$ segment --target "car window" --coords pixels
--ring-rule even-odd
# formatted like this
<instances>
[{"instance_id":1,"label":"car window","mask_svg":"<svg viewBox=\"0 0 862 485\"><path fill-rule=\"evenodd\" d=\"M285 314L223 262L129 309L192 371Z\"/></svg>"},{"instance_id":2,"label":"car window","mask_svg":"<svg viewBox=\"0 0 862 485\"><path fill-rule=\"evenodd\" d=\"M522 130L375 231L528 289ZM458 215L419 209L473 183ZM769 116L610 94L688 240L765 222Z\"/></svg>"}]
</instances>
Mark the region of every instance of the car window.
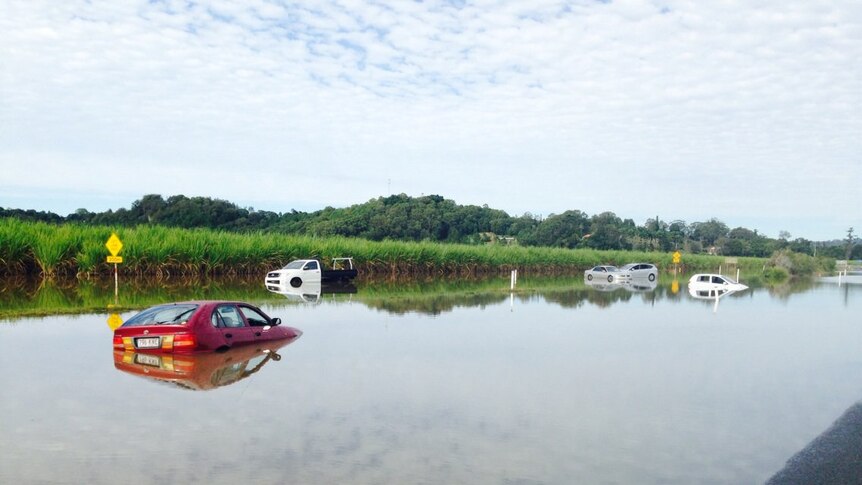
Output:
<instances>
[{"instance_id":1,"label":"car window","mask_svg":"<svg viewBox=\"0 0 862 485\"><path fill-rule=\"evenodd\" d=\"M303 265L303 261L299 260L300 261L293 261L287 264L283 269L301 269Z\"/></svg>"},{"instance_id":2,"label":"car window","mask_svg":"<svg viewBox=\"0 0 862 485\"><path fill-rule=\"evenodd\" d=\"M239 306L240 310L245 317L247 321L250 326L264 326L269 324L268 318L266 316L252 308L243 306Z\"/></svg>"},{"instance_id":3,"label":"car window","mask_svg":"<svg viewBox=\"0 0 862 485\"><path fill-rule=\"evenodd\" d=\"M221 305L217 307L216 311L224 323L224 327L233 328L243 327L244 323L242 317L234 305Z\"/></svg>"},{"instance_id":4,"label":"car window","mask_svg":"<svg viewBox=\"0 0 862 485\"><path fill-rule=\"evenodd\" d=\"M170 305L162 305L147 309L134 316L125 322L122 326L125 327L141 325L160 324L185 324L191 317L199 306L195 304L172 304Z\"/></svg>"},{"instance_id":5,"label":"car window","mask_svg":"<svg viewBox=\"0 0 862 485\"><path fill-rule=\"evenodd\" d=\"M223 320L217 311L214 311L211 317L211 322L212 326L217 328L221 327L225 327L225 324Z\"/></svg>"},{"instance_id":6,"label":"car window","mask_svg":"<svg viewBox=\"0 0 862 485\"><path fill-rule=\"evenodd\" d=\"M722 278L717 276L713 276L712 279L712 283L719 284L721 284L725 282Z\"/></svg>"},{"instance_id":7,"label":"car window","mask_svg":"<svg viewBox=\"0 0 862 485\"><path fill-rule=\"evenodd\" d=\"M318 268L318 263L315 261L310 261L305 265L304 270L317 270Z\"/></svg>"},{"instance_id":8,"label":"car window","mask_svg":"<svg viewBox=\"0 0 862 485\"><path fill-rule=\"evenodd\" d=\"M701 282L709 282L709 276L705 275L702 275L698 277L698 281Z\"/></svg>"}]
</instances>

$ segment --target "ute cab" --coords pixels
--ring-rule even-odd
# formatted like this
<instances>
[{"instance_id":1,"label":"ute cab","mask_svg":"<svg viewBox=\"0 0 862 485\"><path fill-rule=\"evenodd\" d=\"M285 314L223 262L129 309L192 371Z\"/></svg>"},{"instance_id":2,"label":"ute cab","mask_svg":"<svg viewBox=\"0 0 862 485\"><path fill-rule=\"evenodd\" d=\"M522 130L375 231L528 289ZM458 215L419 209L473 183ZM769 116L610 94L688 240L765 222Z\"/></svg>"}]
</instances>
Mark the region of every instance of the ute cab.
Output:
<instances>
[{"instance_id":1,"label":"ute cab","mask_svg":"<svg viewBox=\"0 0 862 485\"><path fill-rule=\"evenodd\" d=\"M227 301L193 301L160 305L146 309L129 319L114 331L113 344L114 349L130 352L183 353L231 349L236 346L297 337L303 332L288 326L281 326L280 318L271 318L258 308L247 303Z\"/></svg>"}]
</instances>

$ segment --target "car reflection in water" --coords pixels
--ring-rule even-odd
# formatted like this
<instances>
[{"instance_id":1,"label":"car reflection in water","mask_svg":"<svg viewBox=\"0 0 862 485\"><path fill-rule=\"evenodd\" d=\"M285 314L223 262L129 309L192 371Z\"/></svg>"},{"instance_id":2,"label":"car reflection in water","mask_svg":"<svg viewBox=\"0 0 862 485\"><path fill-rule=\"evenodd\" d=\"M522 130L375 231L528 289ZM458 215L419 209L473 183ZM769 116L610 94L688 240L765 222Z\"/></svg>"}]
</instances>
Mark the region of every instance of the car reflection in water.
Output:
<instances>
[{"instance_id":1,"label":"car reflection in water","mask_svg":"<svg viewBox=\"0 0 862 485\"><path fill-rule=\"evenodd\" d=\"M199 391L210 390L235 383L258 372L264 365L271 361L279 361L281 357L278 350L296 340L297 337L291 339L267 342L262 345L250 345L233 348L223 352L212 352L193 354L162 354L142 353L131 351L115 350L113 355L115 368L123 372L165 383L173 384L180 388Z\"/></svg>"},{"instance_id":2,"label":"car reflection in water","mask_svg":"<svg viewBox=\"0 0 862 485\"><path fill-rule=\"evenodd\" d=\"M621 289L635 293L642 293L655 291L657 287L657 282L645 279L623 280L617 280L609 283L603 280L596 279L592 280L585 278L584 283L589 287L596 291L603 292L613 292Z\"/></svg>"},{"instance_id":3,"label":"car reflection in water","mask_svg":"<svg viewBox=\"0 0 862 485\"><path fill-rule=\"evenodd\" d=\"M636 278L626 283L622 286L628 291L636 293L647 293L655 291L657 287L657 282L654 280L651 281L646 279L643 280Z\"/></svg>"},{"instance_id":4,"label":"car reflection in water","mask_svg":"<svg viewBox=\"0 0 862 485\"><path fill-rule=\"evenodd\" d=\"M695 299L709 301L714 301L713 312L717 312L720 300L735 293L737 293L742 290L733 290L718 288L700 288L689 286L688 291L690 296Z\"/></svg>"},{"instance_id":5,"label":"car reflection in water","mask_svg":"<svg viewBox=\"0 0 862 485\"><path fill-rule=\"evenodd\" d=\"M290 300L303 303L320 303L323 294L354 294L358 291L352 283L330 283L322 284L319 282L304 282L298 287L294 288L290 284L280 285L267 284L266 287L269 291L284 296Z\"/></svg>"}]
</instances>

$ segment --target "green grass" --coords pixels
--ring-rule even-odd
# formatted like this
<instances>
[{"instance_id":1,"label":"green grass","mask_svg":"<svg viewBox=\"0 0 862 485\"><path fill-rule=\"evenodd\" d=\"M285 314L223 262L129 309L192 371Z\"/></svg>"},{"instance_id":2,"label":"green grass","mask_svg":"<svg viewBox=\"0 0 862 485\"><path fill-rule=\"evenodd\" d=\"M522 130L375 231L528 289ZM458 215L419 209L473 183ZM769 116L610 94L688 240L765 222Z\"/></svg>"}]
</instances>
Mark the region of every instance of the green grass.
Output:
<instances>
[{"instance_id":1,"label":"green grass","mask_svg":"<svg viewBox=\"0 0 862 485\"><path fill-rule=\"evenodd\" d=\"M622 264L638 261L651 262L666 270L672 267L671 253L624 251L573 250L552 248L485 245L479 246L430 242L373 241L340 237L321 238L256 232L244 234L202 229L184 229L155 226L140 226L132 228L115 228L103 226L61 225L25 222L14 219L0 219L0 274L76 275L86 277L111 274L113 267L104 260L108 253L104 245L111 233L115 231L123 242L121 273L161 277L190 276L209 274L257 274L282 265L293 259L316 256L327 260L334 257L352 256L361 273L393 275L452 274L502 274L511 269L517 268L531 272L548 274L576 272L600 264ZM722 256L686 255L682 258L685 271L716 271L726 261ZM737 258L742 271L761 270L766 260L758 258Z\"/></svg>"}]
</instances>

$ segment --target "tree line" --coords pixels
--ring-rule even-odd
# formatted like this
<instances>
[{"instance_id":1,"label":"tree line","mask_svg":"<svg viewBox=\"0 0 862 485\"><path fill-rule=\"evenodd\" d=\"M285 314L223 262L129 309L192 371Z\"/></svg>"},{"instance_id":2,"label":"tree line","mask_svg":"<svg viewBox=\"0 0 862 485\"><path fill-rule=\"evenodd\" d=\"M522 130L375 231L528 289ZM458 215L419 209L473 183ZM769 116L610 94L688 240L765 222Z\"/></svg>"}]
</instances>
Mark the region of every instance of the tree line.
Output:
<instances>
[{"instance_id":1,"label":"tree line","mask_svg":"<svg viewBox=\"0 0 862 485\"><path fill-rule=\"evenodd\" d=\"M804 238L793 238L784 230L776 240L744 227L732 228L715 217L699 223L651 218L639 225L631 219L624 219L611 212L590 215L579 210L570 210L544 217L526 213L517 217L487 206L461 205L437 195L414 197L403 194L380 197L344 208L327 207L315 212L292 211L284 213L257 210L220 199L177 195L165 198L157 194L149 194L132 203L131 207L95 213L82 208L64 217L51 212L0 208L0 216L42 222L126 226L149 225L189 228L201 227L236 232L258 231L300 235L357 237L372 240L430 241L475 244L515 244L527 246L653 251L683 251L689 253L712 253L730 256L768 257L776 251L786 249L799 253L845 259L862 259L862 249L850 228L846 240L820 244Z\"/></svg>"}]
</instances>

